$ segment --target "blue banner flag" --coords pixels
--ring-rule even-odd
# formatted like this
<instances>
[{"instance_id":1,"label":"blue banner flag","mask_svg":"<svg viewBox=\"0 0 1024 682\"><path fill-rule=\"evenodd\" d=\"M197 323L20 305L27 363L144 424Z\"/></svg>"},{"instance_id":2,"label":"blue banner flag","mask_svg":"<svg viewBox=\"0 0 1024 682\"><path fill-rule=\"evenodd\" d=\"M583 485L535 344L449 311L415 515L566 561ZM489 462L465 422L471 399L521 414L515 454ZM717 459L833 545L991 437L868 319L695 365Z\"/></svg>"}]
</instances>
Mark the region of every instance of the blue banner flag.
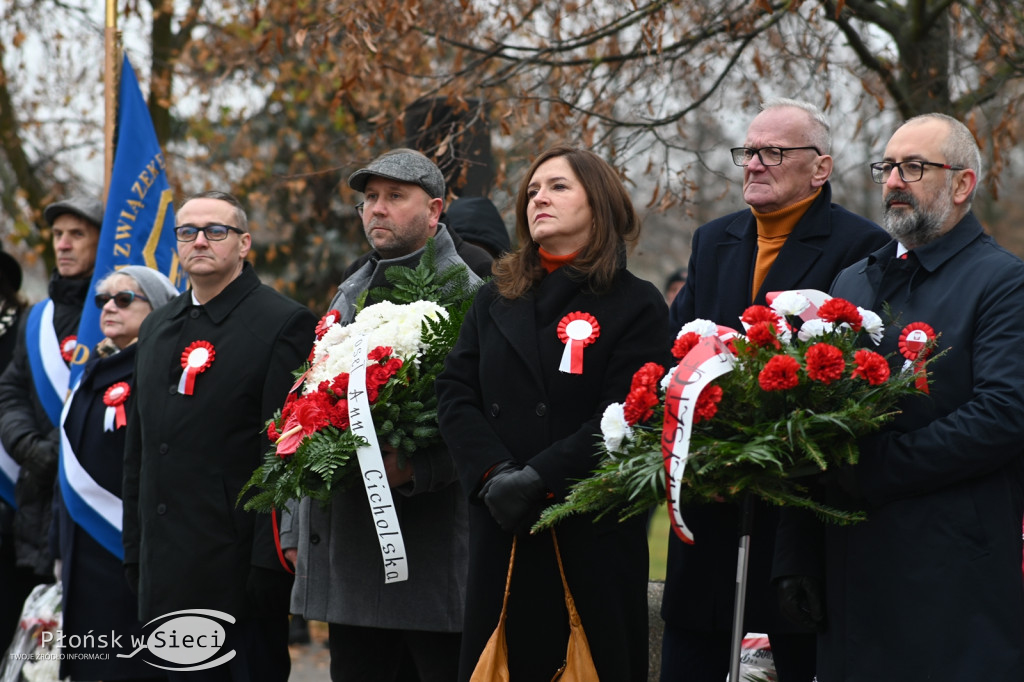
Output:
<instances>
[{"instance_id":1,"label":"blue banner flag","mask_svg":"<svg viewBox=\"0 0 1024 682\"><path fill-rule=\"evenodd\" d=\"M181 290L186 280L179 264L176 249L174 210L164 157L134 71L126 54L123 60L119 90L116 152L100 235L90 293L94 293L98 283L111 272L130 265L142 265L161 271ZM75 522L115 556L124 557L121 542L121 499L96 483L91 474L79 461L64 432L62 417L60 462L58 478L65 506ZM91 294L83 309L71 366L69 386L76 386L89 356L103 337L99 324L100 310L93 304Z\"/></svg>"},{"instance_id":2,"label":"blue banner flag","mask_svg":"<svg viewBox=\"0 0 1024 682\"><path fill-rule=\"evenodd\" d=\"M112 271L130 265L145 265L166 274L180 291L186 279L178 261L174 231L175 224L172 193L166 173L165 161L145 102L133 68L125 54L120 79L116 152L101 231L90 293L94 293L96 285ZM95 346L103 337L99 324L99 310L91 303L91 294L82 312L77 337L77 345L72 362L70 385L74 385Z\"/></svg>"}]
</instances>

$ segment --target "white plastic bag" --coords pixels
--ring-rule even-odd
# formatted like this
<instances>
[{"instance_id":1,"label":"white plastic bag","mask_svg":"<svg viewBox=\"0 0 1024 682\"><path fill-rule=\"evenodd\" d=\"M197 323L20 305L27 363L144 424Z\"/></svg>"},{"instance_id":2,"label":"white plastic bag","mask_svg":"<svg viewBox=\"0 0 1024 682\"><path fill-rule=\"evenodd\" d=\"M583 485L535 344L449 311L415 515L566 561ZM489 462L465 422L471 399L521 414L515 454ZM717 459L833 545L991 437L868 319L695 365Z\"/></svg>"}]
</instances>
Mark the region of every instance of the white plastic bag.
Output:
<instances>
[{"instance_id":1,"label":"white plastic bag","mask_svg":"<svg viewBox=\"0 0 1024 682\"><path fill-rule=\"evenodd\" d=\"M60 581L53 584L38 584L26 599L15 635L0 666L0 682L58 682L60 654L57 635L62 625L61 599L62 594ZM43 631L52 633L47 644L43 645Z\"/></svg>"}]
</instances>

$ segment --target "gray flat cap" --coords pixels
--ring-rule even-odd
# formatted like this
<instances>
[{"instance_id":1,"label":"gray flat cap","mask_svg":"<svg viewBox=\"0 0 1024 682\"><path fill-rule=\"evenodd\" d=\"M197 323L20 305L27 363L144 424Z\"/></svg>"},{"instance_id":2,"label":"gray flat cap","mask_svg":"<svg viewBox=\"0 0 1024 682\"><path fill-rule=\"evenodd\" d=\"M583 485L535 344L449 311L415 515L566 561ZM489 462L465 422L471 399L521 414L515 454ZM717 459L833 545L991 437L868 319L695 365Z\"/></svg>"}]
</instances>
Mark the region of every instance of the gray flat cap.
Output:
<instances>
[{"instance_id":1,"label":"gray flat cap","mask_svg":"<svg viewBox=\"0 0 1024 682\"><path fill-rule=\"evenodd\" d=\"M409 149L398 149L386 153L377 158L366 167L356 171L348 179L349 186L356 191L364 192L366 184L372 175L418 185L432 198L445 198L445 179L437 165L419 152Z\"/></svg>"},{"instance_id":2,"label":"gray flat cap","mask_svg":"<svg viewBox=\"0 0 1024 682\"><path fill-rule=\"evenodd\" d=\"M104 211L102 203L97 199L86 197L74 197L50 204L44 210L44 217L52 227L54 221L61 215L70 213L78 216L92 223L99 229L102 224Z\"/></svg>"}]
</instances>

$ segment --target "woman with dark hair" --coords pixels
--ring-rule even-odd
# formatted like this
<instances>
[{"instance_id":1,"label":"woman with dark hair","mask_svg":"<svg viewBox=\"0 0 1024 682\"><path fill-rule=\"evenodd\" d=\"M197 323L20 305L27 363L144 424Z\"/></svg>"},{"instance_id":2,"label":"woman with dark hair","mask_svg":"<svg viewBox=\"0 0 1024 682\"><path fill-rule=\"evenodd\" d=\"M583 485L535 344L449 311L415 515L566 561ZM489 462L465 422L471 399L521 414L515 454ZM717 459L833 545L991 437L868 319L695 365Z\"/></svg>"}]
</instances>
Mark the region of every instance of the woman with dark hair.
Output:
<instances>
[{"instance_id":1,"label":"woman with dark hair","mask_svg":"<svg viewBox=\"0 0 1024 682\"><path fill-rule=\"evenodd\" d=\"M543 507L564 498L573 481L586 477L599 461L600 420L607 405L625 399L634 373L646 362L668 363L669 334L666 303L657 288L626 271L626 247L639 236L640 224L625 187L612 167L589 151L559 145L542 153L527 172L516 201L516 230L520 247L495 263L495 276L477 295L437 385L440 425L470 501L470 559L459 680L468 680L500 615L513 536L517 538L506 626L510 675L512 680L550 680L565 660L569 625L552 533L529 534ZM647 680L648 658L647 596L648 558L644 517L620 523L614 518L576 517L557 526L557 538L565 571L601 680Z\"/></svg>"},{"instance_id":2,"label":"woman with dark hair","mask_svg":"<svg viewBox=\"0 0 1024 682\"><path fill-rule=\"evenodd\" d=\"M99 323L104 336L89 360L66 405L62 426L62 464L54 502L61 566L63 621L62 630L67 641L83 643L78 649L64 648L69 653L90 655L61 657L60 675L76 680L136 680L165 679L164 673L137 657L117 658L132 653L132 636L141 636L137 602L124 575L120 529L122 484L127 408L133 397L136 341L142 322L150 313L179 295L170 280L157 270L133 264L109 274L96 285L95 305L101 310ZM120 635L120 649L114 648L109 634ZM117 513L100 514L111 504ZM105 642L99 639L100 633L109 636Z\"/></svg>"}]
</instances>

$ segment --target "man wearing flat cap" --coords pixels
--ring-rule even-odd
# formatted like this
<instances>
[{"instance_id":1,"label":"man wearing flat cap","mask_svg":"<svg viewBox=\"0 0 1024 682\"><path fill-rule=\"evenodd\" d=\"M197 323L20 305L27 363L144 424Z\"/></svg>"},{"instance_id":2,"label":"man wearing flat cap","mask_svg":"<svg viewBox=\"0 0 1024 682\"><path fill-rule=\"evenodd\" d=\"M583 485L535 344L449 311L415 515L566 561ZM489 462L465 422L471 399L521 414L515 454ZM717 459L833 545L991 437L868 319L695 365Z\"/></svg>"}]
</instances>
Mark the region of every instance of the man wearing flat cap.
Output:
<instances>
[{"instance_id":1,"label":"man wearing flat cap","mask_svg":"<svg viewBox=\"0 0 1024 682\"><path fill-rule=\"evenodd\" d=\"M448 682L457 676L466 580L468 529L466 505L449 452L443 447L419 451L399 468L396 451L381 448L410 567L408 581L385 584L379 541L364 490L359 488L336 492L327 509L305 498L284 522L280 539L286 555L296 566L291 612L329 624L332 681L395 682L403 660L412 660L421 682ZM430 238L435 239L437 268L458 264L469 265L471 285L490 273L490 256L480 248L460 242L439 219L444 205L445 181L439 168L422 154L406 148L386 153L349 177L348 185L365 196L357 207L372 250L349 267L329 309L338 310L345 325L354 319L356 302L362 291L388 285L383 272L391 266L416 267Z\"/></svg>"},{"instance_id":2,"label":"man wearing flat cap","mask_svg":"<svg viewBox=\"0 0 1024 682\"><path fill-rule=\"evenodd\" d=\"M46 206L44 216L51 228L57 267L50 280L47 299L38 303L23 317L12 359L0 377L0 441L19 467L14 494L17 509L14 521L16 564L32 571L39 582L52 581L53 563L47 540L51 517L52 494L58 463L60 414L68 388L69 369L82 308L89 291L103 215L102 202L91 198L71 198Z\"/></svg>"}]
</instances>

